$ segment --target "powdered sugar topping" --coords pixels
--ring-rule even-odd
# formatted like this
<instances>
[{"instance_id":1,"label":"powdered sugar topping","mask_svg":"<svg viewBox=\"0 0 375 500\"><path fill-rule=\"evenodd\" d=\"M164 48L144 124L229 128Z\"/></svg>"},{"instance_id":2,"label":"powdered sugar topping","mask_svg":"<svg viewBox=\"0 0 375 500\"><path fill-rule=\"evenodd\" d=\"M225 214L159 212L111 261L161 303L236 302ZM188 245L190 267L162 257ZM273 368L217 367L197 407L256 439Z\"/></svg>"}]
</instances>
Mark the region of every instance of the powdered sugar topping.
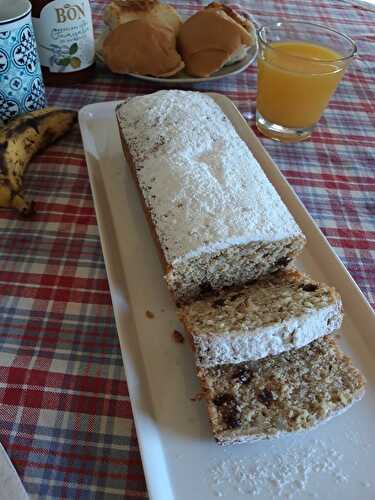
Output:
<instances>
[{"instance_id":1,"label":"powdered sugar topping","mask_svg":"<svg viewBox=\"0 0 375 500\"><path fill-rule=\"evenodd\" d=\"M137 169L137 176L147 205L149 209L163 250L170 264L199 255L228 248L233 245L261 241L275 241L301 235L299 228L258 164L227 118L212 98L202 93L171 90L133 98L124 103L118 110L120 124Z\"/></svg>"},{"instance_id":2,"label":"powdered sugar topping","mask_svg":"<svg viewBox=\"0 0 375 500\"><path fill-rule=\"evenodd\" d=\"M363 492L372 487L372 478L366 476L366 471L359 470L355 457L366 455L370 458L370 445L360 438L355 442L351 439L352 447L344 434L340 442L328 436L320 439L315 438L309 433L305 439L290 436L280 444L273 444L262 452L253 448L239 458L230 453L227 458L214 460L209 466L207 477L214 496L228 499L257 498L298 500L302 498L323 498L317 484L324 484L328 486L325 498L353 498L344 494L350 482L352 490L357 491L357 498L369 498L368 494L363 496ZM350 455L344 456L349 451Z\"/></svg>"}]
</instances>

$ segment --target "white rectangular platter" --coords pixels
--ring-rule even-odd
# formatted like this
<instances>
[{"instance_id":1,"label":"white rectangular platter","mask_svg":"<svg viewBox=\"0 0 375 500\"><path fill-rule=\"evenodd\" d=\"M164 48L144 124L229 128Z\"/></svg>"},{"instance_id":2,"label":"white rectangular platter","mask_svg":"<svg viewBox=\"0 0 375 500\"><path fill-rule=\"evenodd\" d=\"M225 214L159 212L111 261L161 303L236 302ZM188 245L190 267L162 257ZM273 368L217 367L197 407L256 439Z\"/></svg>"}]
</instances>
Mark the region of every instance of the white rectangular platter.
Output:
<instances>
[{"instance_id":1,"label":"white rectangular platter","mask_svg":"<svg viewBox=\"0 0 375 500\"><path fill-rule=\"evenodd\" d=\"M362 370L369 382L364 399L343 415L308 433L233 447L219 447L213 440L208 423L205 402L190 399L199 392L189 341L179 345L172 338L173 329L182 330L176 318L175 307L164 284L161 265L145 219L137 192L123 155L115 118L116 101L88 105L80 111L79 118L117 327L149 495L153 500L207 500L221 498L229 500L285 498L354 499L375 499L375 315L362 294L280 172L230 100L223 95L211 94L232 122L240 135L247 144L306 235L309 243L297 265L319 279L336 286L342 295L346 314L340 342L344 350L353 356L355 365ZM146 311L152 312L155 318L147 318Z\"/></svg>"}]
</instances>

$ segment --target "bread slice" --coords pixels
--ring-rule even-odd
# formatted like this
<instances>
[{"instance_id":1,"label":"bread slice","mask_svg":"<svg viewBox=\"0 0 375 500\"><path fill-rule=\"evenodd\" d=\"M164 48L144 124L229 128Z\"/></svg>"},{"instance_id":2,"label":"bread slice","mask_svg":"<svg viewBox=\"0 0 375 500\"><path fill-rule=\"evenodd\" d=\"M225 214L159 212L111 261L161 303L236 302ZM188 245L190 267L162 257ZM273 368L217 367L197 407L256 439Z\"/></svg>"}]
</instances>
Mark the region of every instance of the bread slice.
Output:
<instances>
[{"instance_id":1,"label":"bread slice","mask_svg":"<svg viewBox=\"0 0 375 500\"><path fill-rule=\"evenodd\" d=\"M209 417L215 439L220 444L238 444L243 442L275 437L288 433L310 429L343 412L363 396L365 388L365 379L357 369L353 367L350 358L343 354L333 338L330 336L319 339L305 347L255 361L251 361L235 365L223 365L197 371L207 400Z\"/></svg>"},{"instance_id":2,"label":"bread slice","mask_svg":"<svg viewBox=\"0 0 375 500\"><path fill-rule=\"evenodd\" d=\"M229 363L236 363L278 354L284 351L301 347L322 336L329 334L341 326L343 315L341 298L334 288L318 283L306 275L295 270L285 270L261 279L245 287L222 291L187 305L181 306L177 312L187 331L191 335L197 366L206 367Z\"/></svg>"},{"instance_id":3,"label":"bread slice","mask_svg":"<svg viewBox=\"0 0 375 500\"><path fill-rule=\"evenodd\" d=\"M212 98L204 93L174 90L163 90L152 94L131 98L117 108L117 116L124 153L141 195L141 200L164 266L166 283L178 303L198 297L204 291L240 284L287 266L305 245L305 237L245 143L241 140L232 124Z\"/></svg>"}]
</instances>

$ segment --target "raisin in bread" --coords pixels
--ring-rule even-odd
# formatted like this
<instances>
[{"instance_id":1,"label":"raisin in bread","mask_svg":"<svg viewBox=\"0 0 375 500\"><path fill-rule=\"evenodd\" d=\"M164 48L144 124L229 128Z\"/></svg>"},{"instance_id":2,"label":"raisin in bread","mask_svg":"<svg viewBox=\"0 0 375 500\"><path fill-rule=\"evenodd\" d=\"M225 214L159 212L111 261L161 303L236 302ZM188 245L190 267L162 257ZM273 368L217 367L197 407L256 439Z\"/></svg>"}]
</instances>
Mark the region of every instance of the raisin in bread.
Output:
<instances>
[{"instance_id":1,"label":"raisin in bread","mask_svg":"<svg viewBox=\"0 0 375 500\"><path fill-rule=\"evenodd\" d=\"M365 380L359 371L353 367L350 359L341 352L332 336L319 339L305 347L262 359L234 365L225 365L199 370L198 374L207 399L209 417L215 438L221 444L233 444L273 437L286 433L306 430L314 427L343 412L363 396L365 388Z\"/></svg>"}]
</instances>

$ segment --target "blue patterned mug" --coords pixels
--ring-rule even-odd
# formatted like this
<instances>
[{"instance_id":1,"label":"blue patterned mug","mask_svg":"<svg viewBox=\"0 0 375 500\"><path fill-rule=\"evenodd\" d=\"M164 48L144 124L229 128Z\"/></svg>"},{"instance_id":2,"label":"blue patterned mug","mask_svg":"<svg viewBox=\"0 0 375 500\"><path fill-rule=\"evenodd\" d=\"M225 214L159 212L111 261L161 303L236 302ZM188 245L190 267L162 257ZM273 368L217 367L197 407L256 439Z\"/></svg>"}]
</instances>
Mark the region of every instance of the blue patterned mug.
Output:
<instances>
[{"instance_id":1,"label":"blue patterned mug","mask_svg":"<svg viewBox=\"0 0 375 500\"><path fill-rule=\"evenodd\" d=\"M27 0L0 0L0 119L5 122L16 115L42 108L46 106L45 91L31 19L31 3Z\"/></svg>"}]
</instances>

